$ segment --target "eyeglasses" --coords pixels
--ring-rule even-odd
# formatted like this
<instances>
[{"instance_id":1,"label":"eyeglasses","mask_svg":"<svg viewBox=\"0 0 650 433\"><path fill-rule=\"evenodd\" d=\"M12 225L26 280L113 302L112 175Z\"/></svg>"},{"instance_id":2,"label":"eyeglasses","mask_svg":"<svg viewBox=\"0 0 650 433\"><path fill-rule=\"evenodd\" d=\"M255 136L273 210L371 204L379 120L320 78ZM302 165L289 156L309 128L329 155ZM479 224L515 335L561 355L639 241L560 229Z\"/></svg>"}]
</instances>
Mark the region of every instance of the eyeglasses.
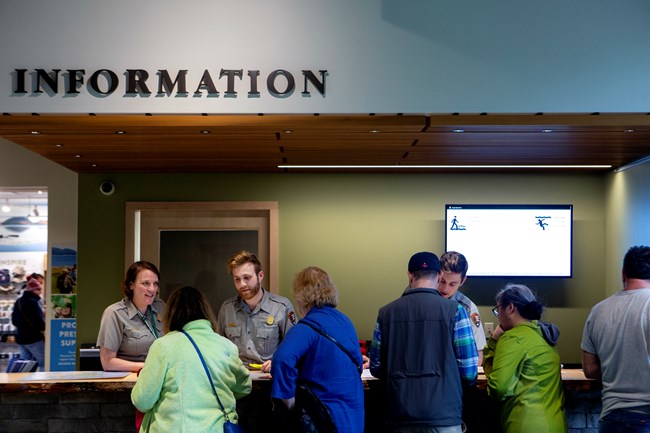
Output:
<instances>
[{"instance_id":1,"label":"eyeglasses","mask_svg":"<svg viewBox=\"0 0 650 433\"><path fill-rule=\"evenodd\" d=\"M492 309L492 311L494 315L494 316L498 318L499 317L499 313L498 309L502 306L500 305L498 305Z\"/></svg>"}]
</instances>

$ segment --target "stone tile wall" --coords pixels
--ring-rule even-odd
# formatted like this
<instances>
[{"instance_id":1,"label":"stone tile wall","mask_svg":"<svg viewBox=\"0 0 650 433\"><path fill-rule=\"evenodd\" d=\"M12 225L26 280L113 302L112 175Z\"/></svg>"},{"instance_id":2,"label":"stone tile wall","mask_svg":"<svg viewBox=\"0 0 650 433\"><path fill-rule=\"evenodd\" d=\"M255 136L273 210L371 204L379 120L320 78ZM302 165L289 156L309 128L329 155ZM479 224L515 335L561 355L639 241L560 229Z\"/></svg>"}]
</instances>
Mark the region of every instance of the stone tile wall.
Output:
<instances>
[{"instance_id":1,"label":"stone tile wall","mask_svg":"<svg viewBox=\"0 0 650 433\"><path fill-rule=\"evenodd\" d=\"M565 391L567 420L569 429L568 433L598 433L598 424L601 408L601 392L570 391Z\"/></svg>"},{"instance_id":2,"label":"stone tile wall","mask_svg":"<svg viewBox=\"0 0 650 433\"><path fill-rule=\"evenodd\" d=\"M130 401L130 392L113 392L46 393L0 393L0 431L7 433L64 433L103 432L118 433L125 432L134 433L135 429L134 424L135 410Z\"/></svg>"},{"instance_id":3,"label":"stone tile wall","mask_svg":"<svg viewBox=\"0 0 650 433\"><path fill-rule=\"evenodd\" d=\"M18 392L0 393L0 432L7 433L79 433L84 432L133 433L135 410L130 401L130 391L100 392L91 390L87 392L58 393L54 392L22 393ZM600 408L600 392L588 391L566 391L566 405L569 433L597 433ZM498 418L498 406L488 398L484 391L466 392L465 407L463 416L468 428L467 433L500 433ZM378 401L374 392L366 391L367 418L366 423L366 433L379 433L382 429L376 418ZM249 431L246 433L270 433Z\"/></svg>"}]
</instances>

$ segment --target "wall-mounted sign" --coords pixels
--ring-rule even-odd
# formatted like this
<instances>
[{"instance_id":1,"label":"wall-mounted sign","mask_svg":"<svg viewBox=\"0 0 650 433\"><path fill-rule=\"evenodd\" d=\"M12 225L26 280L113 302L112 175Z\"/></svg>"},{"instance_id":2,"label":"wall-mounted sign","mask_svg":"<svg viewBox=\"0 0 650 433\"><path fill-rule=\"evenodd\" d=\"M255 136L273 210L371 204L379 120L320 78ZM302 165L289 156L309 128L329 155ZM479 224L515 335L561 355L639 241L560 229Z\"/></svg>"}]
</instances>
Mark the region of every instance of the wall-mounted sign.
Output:
<instances>
[{"instance_id":1,"label":"wall-mounted sign","mask_svg":"<svg viewBox=\"0 0 650 433\"><path fill-rule=\"evenodd\" d=\"M98 97L105 97L119 91L126 97L150 97L154 92L157 97L219 97L222 91L225 98L237 98L240 94L250 98L258 98L262 96L261 89L274 98L285 98L293 95L299 86L302 97L311 97L313 90L325 98L327 70L316 71L304 70L293 72L279 68L264 74L261 70L221 69L217 72L205 69L200 76L192 77L187 69L170 72L165 69L160 69L152 73L144 69L127 69L118 73L109 69L90 71L83 69L32 69L14 69L12 90L14 94L19 95L47 93L51 95L73 96L81 93L85 90L88 94Z\"/></svg>"}]
</instances>

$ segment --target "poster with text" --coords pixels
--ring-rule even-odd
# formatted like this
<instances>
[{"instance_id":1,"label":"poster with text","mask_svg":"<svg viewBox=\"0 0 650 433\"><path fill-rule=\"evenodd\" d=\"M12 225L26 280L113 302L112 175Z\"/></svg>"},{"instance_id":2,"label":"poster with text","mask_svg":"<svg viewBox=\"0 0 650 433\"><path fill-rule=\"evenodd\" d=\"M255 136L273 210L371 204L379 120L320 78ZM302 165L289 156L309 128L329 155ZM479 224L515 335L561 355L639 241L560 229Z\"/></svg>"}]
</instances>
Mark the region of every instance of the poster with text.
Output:
<instances>
[{"instance_id":1,"label":"poster with text","mask_svg":"<svg viewBox=\"0 0 650 433\"><path fill-rule=\"evenodd\" d=\"M50 371L72 371L76 370L76 319L59 319L50 321Z\"/></svg>"},{"instance_id":2,"label":"poster with text","mask_svg":"<svg viewBox=\"0 0 650 433\"><path fill-rule=\"evenodd\" d=\"M76 370L76 326L77 304L77 257L76 244L58 244L52 247L51 258L51 293L49 306L50 310L50 371L71 371Z\"/></svg>"}]
</instances>

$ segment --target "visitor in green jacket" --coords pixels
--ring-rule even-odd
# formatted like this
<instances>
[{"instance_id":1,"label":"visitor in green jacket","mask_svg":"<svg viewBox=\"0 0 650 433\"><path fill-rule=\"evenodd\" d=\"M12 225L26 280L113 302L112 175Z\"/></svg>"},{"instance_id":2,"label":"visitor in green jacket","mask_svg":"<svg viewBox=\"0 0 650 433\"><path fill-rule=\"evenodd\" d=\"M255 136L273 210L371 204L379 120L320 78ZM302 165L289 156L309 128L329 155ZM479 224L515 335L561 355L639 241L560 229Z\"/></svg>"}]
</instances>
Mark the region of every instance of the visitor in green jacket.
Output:
<instances>
[{"instance_id":1,"label":"visitor in green jacket","mask_svg":"<svg viewBox=\"0 0 650 433\"><path fill-rule=\"evenodd\" d=\"M165 334L151 345L148 355L131 394L131 400L136 408L145 413L140 432L161 433L223 432L225 418L222 406L218 403L198 354L190 341L181 331L187 332L195 342L204 357L218 395L230 421L237 423L236 400L250 393L252 384L249 372L240 360L237 346L224 337L216 333L216 320L206 297L196 288L185 286L174 291L168 298L163 319Z\"/></svg>"},{"instance_id":2,"label":"visitor in green jacket","mask_svg":"<svg viewBox=\"0 0 650 433\"><path fill-rule=\"evenodd\" d=\"M555 345L559 336L559 330L555 325L539 321L543 307L528 287L517 284L509 284L496 295L497 306L492 310L500 323L489 339L484 352L484 367L487 378L488 395L500 401L502 430L506 433L567 433L560 359Z\"/></svg>"}]
</instances>

